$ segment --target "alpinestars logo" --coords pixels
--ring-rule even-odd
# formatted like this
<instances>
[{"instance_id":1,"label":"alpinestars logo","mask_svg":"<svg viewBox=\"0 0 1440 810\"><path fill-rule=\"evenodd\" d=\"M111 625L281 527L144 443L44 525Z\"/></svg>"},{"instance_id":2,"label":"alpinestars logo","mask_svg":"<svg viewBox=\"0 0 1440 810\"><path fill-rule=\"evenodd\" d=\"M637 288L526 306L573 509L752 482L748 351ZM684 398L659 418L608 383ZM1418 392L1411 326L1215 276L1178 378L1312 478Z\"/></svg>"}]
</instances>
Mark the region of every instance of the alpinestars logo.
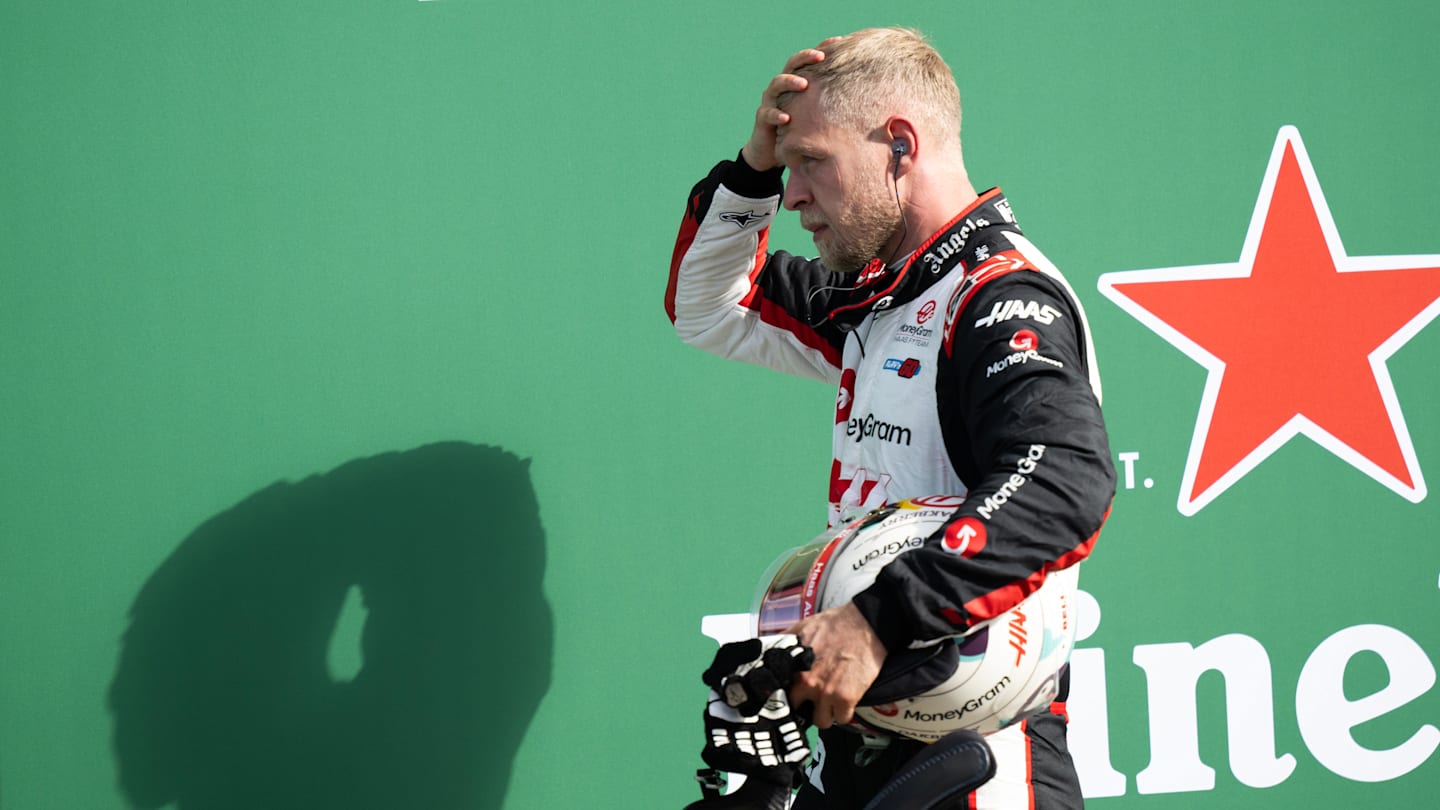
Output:
<instances>
[{"instance_id":1,"label":"alpinestars logo","mask_svg":"<svg viewBox=\"0 0 1440 810\"><path fill-rule=\"evenodd\" d=\"M1279 131L1238 262L1109 273L1097 281L1101 293L1209 371L1176 506L1183 515L1197 513L1297 435L1303 435L1400 496L1417 503L1427 496L1422 474L1386 361L1440 313L1440 255L1353 257L1346 253L1297 129L1287 126Z\"/></svg>"},{"instance_id":2,"label":"alpinestars logo","mask_svg":"<svg viewBox=\"0 0 1440 810\"><path fill-rule=\"evenodd\" d=\"M719 215L719 219L736 225L739 229L743 230L752 223L763 218L763 215L752 211L745 211L743 212L724 212Z\"/></svg>"}]
</instances>

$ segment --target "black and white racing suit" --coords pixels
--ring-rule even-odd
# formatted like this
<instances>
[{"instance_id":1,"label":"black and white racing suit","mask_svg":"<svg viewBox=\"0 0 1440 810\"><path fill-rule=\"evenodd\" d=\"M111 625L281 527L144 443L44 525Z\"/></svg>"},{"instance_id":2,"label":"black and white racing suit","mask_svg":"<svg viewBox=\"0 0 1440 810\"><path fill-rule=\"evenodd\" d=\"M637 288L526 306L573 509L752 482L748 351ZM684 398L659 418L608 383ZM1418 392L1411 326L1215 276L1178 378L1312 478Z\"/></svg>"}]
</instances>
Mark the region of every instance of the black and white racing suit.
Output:
<instances>
[{"instance_id":1,"label":"black and white racing suit","mask_svg":"<svg viewBox=\"0 0 1440 810\"><path fill-rule=\"evenodd\" d=\"M995 188L983 194L898 266L876 261L857 274L835 274L817 262L767 248L768 229L783 190L781 169L757 173L740 159L719 163L692 191L673 255L665 307L683 341L719 355L838 386L829 495L831 522L904 498L943 494L965 495L967 499L923 547L896 558L854 601L890 652L938 643L1007 610L1037 589L1049 572L1075 565L1089 554L1114 496L1115 477L1099 402L1100 388L1089 331L1080 303L1058 270L1022 235L1005 197ZM1065 743L1062 694L1055 708L988 737L998 761L998 775L971 797L971 808L1081 807L1080 789ZM852 768L850 760L858 735L833 731L822 734L823 750L795 807L858 807L914 749L892 745L892 762Z\"/></svg>"}]
</instances>

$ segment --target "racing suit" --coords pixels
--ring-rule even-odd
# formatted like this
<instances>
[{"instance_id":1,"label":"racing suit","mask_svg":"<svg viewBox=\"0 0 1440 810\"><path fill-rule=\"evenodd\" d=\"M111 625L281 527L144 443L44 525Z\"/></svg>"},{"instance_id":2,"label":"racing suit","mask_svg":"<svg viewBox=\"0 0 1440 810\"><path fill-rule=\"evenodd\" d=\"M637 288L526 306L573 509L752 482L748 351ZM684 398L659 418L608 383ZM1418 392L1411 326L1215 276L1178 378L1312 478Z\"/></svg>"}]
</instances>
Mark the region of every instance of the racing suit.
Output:
<instances>
[{"instance_id":1,"label":"racing suit","mask_svg":"<svg viewBox=\"0 0 1440 810\"><path fill-rule=\"evenodd\" d=\"M829 495L831 523L900 499L941 494L964 495L965 501L922 547L894 559L854 601L890 653L937 644L1011 608L1039 587L1049 572L1075 565L1089 554L1114 496L1115 477L1099 402L1100 388L1089 331L1080 303L1058 270L1024 237L1000 189L988 190L902 262L889 267L877 259L857 274L834 273L815 261L767 249L768 230L783 191L783 169L756 171L741 159L720 162L692 191L672 259L665 308L684 342L723 356L838 386ZM997 776L970 797L970 808L1082 807L1078 781L1065 744L1063 689L1054 707L988 737L998 763ZM857 768L860 735L834 728L821 734L823 745L795 807L860 807L914 749L910 741L897 741L876 762Z\"/></svg>"}]
</instances>

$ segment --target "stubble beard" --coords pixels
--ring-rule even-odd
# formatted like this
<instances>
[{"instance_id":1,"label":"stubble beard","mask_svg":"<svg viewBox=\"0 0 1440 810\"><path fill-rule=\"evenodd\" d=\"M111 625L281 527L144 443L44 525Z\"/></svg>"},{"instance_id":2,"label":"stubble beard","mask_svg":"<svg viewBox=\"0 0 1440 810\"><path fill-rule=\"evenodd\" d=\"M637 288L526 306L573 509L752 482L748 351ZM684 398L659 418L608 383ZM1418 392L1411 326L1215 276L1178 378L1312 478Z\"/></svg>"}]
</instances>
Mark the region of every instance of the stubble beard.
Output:
<instances>
[{"instance_id":1,"label":"stubble beard","mask_svg":"<svg viewBox=\"0 0 1440 810\"><path fill-rule=\"evenodd\" d=\"M817 246L823 265L834 271L850 273L862 270L872 259L885 258L879 255L900 227L900 216L893 199L872 191L850 210L843 213L838 222L832 223L827 244Z\"/></svg>"}]
</instances>

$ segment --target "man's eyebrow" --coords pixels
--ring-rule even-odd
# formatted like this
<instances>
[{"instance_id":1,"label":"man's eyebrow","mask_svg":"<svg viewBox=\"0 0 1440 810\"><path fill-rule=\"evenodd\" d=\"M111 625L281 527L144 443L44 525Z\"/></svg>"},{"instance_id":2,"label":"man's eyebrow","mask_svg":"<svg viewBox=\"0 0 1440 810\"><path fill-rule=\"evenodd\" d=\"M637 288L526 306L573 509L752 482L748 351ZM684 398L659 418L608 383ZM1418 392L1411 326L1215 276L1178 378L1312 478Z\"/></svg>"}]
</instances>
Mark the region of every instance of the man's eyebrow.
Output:
<instances>
[{"instance_id":1,"label":"man's eyebrow","mask_svg":"<svg viewBox=\"0 0 1440 810\"><path fill-rule=\"evenodd\" d=\"M777 137L775 151L776 158L783 163L787 158L804 152L804 148L803 144L797 146L792 142L788 143L782 132L777 129Z\"/></svg>"},{"instance_id":2,"label":"man's eyebrow","mask_svg":"<svg viewBox=\"0 0 1440 810\"><path fill-rule=\"evenodd\" d=\"M779 124L776 128L775 150L777 154L787 148L786 144L788 132L788 124Z\"/></svg>"}]
</instances>

